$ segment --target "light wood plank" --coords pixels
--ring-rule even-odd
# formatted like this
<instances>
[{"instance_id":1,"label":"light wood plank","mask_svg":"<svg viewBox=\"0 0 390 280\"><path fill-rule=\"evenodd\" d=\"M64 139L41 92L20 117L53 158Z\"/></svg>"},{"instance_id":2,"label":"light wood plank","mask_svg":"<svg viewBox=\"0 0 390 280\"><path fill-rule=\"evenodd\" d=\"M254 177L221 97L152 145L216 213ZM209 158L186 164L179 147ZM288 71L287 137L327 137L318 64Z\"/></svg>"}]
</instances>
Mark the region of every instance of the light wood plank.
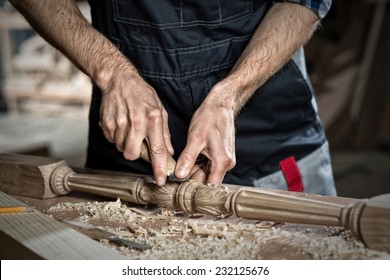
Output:
<instances>
[{"instance_id":1,"label":"light wood plank","mask_svg":"<svg viewBox=\"0 0 390 280\"><path fill-rule=\"evenodd\" d=\"M42 259L59 260L82 259L125 259L125 257L86 236L42 213L36 210L32 212L20 213L0 214L0 259ZM0 206L26 206L27 205L1 192L0 193Z\"/></svg>"}]
</instances>

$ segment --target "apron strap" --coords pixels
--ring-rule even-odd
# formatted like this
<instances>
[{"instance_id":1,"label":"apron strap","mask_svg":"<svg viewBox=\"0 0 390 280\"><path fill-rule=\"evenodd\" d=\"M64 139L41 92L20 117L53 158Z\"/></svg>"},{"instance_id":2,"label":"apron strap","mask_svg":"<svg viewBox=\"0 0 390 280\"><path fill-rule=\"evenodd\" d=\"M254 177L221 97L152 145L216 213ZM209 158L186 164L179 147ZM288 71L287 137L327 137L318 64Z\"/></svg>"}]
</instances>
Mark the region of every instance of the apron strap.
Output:
<instances>
[{"instance_id":1,"label":"apron strap","mask_svg":"<svg viewBox=\"0 0 390 280\"><path fill-rule=\"evenodd\" d=\"M300 171L296 161L294 157L292 156L291 156L279 162L279 166L282 171L287 182L288 190L292 192L303 192L304 188L304 187Z\"/></svg>"}]
</instances>

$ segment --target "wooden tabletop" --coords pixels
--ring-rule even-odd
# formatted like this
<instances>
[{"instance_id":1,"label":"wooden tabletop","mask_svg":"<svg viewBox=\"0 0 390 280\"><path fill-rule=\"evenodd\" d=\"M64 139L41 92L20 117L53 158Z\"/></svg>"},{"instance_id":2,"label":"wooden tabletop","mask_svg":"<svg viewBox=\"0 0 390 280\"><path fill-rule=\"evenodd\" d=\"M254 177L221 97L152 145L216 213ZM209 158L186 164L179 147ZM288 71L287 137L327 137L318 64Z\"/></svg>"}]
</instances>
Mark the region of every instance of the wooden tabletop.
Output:
<instances>
[{"instance_id":1,"label":"wooden tabletop","mask_svg":"<svg viewBox=\"0 0 390 280\"><path fill-rule=\"evenodd\" d=\"M222 218L198 215L191 215L167 210L152 206L143 206L83 193L74 192L69 195L50 199L37 199L15 196L20 201L53 218L58 221L74 222L81 223L110 232L116 236L143 244L151 245L152 249L142 250L116 244L104 239L99 240L104 245L117 251L126 258L135 259L379 259L390 259L390 255L384 252L367 249L362 242L353 237L350 231L342 228L310 225L282 223L276 223L265 221L241 219L233 216ZM332 200L341 198L328 198Z\"/></svg>"}]
</instances>

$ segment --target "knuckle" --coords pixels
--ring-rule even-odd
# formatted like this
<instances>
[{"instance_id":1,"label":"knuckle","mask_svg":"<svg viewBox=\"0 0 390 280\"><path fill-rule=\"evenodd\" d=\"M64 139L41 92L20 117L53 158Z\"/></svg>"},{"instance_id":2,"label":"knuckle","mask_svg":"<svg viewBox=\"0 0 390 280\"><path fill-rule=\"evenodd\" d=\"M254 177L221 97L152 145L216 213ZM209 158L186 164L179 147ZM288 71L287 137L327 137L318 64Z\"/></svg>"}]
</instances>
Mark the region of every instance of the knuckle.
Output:
<instances>
[{"instance_id":1,"label":"knuckle","mask_svg":"<svg viewBox=\"0 0 390 280\"><path fill-rule=\"evenodd\" d=\"M131 160L131 161L136 159L139 157L135 157L132 153L132 152L128 150L124 150L123 153L124 158L127 160Z\"/></svg>"},{"instance_id":2,"label":"knuckle","mask_svg":"<svg viewBox=\"0 0 390 280\"><path fill-rule=\"evenodd\" d=\"M198 131L194 131L191 135L191 140L199 144L200 145L204 145L206 142L207 137L205 132L201 130L196 130Z\"/></svg>"},{"instance_id":3,"label":"knuckle","mask_svg":"<svg viewBox=\"0 0 390 280\"><path fill-rule=\"evenodd\" d=\"M229 159L227 163L228 163L227 167L229 170L235 167L236 163L236 160L234 156L233 158L229 158Z\"/></svg>"},{"instance_id":4,"label":"knuckle","mask_svg":"<svg viewBox=\"0 0 390 280\"><path fill-rule=\"evenodd\" d=\"M123 115L121 115L117 117L116 122L117 127L121 130L125 129L127 127L128 123L127 117Z\"/></svg>"},{"instance_id":5,"label":"knuckle","mask_svg":"<svg viewBox=\"0 0 390 280\"><path fill-rule=\"evenodd\" d=\"M107 116L106 116L102 118L101 123L103 127L105 126L107 130L111 131L114 130L115 130L116 125L114 121L111 117Z\"/></svg>"},{"instance_id":6,"label":"knuckle","mask_svg":"<svg viewBox=\"0 0 390 280\"><path fill-rule=\"evenodd\" d=\"M160 123L162 120L162 114L160 110L156 108L156 109L151 110L148 114L148 116L149 122L150 122L154 124Z\"/></svg>"},{"instance_id":7,"label":"knuckle","mask_svg":"<svg viewBox=\"0 0 390 280\"><path fill-rule=\"evenodd\" d=\"M235 166L235 159L230 157L224 157L218 161L219 163L219 167L218 165L217 169L222 170L228 170Z\"/></svg>"},{"instance_id":8,"label":"knuckle","mask_svg":"<svg viewBox=\"0 0 390 280\"><path fill-rule=\"evenodd\" d=\"M161 164L156 164L153 168L153 172L156 177L165 177L166 175L165 170L165 166L164 166Z\"/></svg>"},{"instance_id":9,"label":"knuckle","mask_svg":"<svg viewBox=\"0 0 390 280\"><path fill-rule=\"evenodd\" d=\"M155 145L151 145L150 150L150 151L152 154L153 155L161 155L166 153L167 151L164 145L160 144L153 144Z\"/></svg>"},{"instance_id":10,"label":"knuckle","mask_svg":"<svg viewBox=\"0 0 390 280\"><path fill-rule=\"evenodd\" d=\"M192 154L191 154L187 151L183 151L180 156L185 162L189 162L193 161L193 157Z\"/></svg>"},{"instance_id":11,"label":"knuckle","mask_svg":"<svg viewBox=\"0 0 390 280\"><path fill-rule=\"evenodd\" d=\"M163 117L164 117L167 121L169 117L167 111L164 109L162 112Z\"/></svg>"},{"instance_id":12,"label":"knuckle","mask_svg":"<svg viewBox=\"0 0 390 280\"><path fill-rule=\"evenodd\" d=\"M133 128L137 128L142 126L142 122L141 118L137 115L132 115L130 121L132 129Z\"/></svg>"}]
</instances>

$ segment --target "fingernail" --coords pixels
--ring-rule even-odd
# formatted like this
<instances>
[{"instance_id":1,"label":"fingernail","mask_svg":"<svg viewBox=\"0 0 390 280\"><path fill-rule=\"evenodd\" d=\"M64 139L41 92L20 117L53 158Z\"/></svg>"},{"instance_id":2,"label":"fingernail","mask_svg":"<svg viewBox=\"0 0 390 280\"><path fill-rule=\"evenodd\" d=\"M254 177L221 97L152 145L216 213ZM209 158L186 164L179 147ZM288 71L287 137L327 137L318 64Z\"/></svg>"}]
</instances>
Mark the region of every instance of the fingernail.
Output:
<instances>
[{"instance_id":1,"label":"fingernail","mask_svg":"<svg viewBox=\"0 0 390 280\"><path fill-rule=\"evenodd\" d=\"M183 178L187 175L187 171L185 167L178 167L176 171L175 170L175 175L180 178Z\"/></svg>"},{"instance_id":2,"label":"fingernail","mask_svg":"<svg viewBox=\"0 0 390 280\"><path fill-rule=\"evenodd\" d=\"M161 187L165 185L166 179L164 178L156 178L156 184Z\"/></svg>"}]
</instances>

